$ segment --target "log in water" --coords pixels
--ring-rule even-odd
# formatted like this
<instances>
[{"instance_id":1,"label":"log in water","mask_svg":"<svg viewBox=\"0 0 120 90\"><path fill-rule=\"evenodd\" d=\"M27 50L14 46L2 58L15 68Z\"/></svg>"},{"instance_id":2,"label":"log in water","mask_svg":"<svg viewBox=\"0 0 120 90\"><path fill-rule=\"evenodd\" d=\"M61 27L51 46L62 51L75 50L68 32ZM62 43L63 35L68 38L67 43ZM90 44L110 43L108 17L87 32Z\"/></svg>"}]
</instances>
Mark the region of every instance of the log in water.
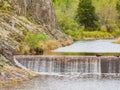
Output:
<instances>
[{"instance_id":1,"label":"log in water","mask_svg":"<svg viewBox=\"0 0 120 90\"><path fill-rule=\"evenodd\" d=\"M107 57L103 56L102 57L90 56L15 56L16 61L17 61L22 65L28 69L32 70L33 71L38 72L42 74L46 74L51 75L51 74L56 75L78 75L80 77L106 77L104 78L113 77L120 77L120 59L119 57L111 56Z\"/></svg>"}]
</instances>

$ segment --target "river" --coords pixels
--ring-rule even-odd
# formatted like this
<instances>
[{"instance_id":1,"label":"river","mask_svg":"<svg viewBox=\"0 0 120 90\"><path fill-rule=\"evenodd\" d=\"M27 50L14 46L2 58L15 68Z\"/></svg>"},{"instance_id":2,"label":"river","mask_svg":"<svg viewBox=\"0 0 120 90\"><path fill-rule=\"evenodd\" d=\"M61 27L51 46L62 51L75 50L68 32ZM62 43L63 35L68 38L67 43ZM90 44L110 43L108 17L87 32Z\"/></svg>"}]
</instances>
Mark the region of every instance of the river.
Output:
<instances>
[{"instance_id":1,"label":"river","mask_svg":"<svg viewBox=\"0 0 120 90\"><path fill-rule=\"evenodd\" d=\"M5 88L4 90L120 90L120 80L118 79L91 79L87 78L85 79L69 76L70 77L54 76L41 75L40 77L36 78L32 79L34 80L24 82L16 85L14 86L10 86Z\"/></svg>"},{"instance_id":2,"label":"river","mask_svg":"<svg viewBox=\"0 0 120 90\"><path fill-rule=\"evenodd\" d=\"M120 45L118 44L113 43L116 41L114 40L94 40L92 41L78 41L69 46L59 48L55 50L52 51L55 52L78 52L79 54L79 52L94 53L100 53L98 52L105 53L120 53Z\"/></svg>"},{"instance_id":3,"label":"river","mask_svg":"<svg viewBox=\"0 0 120 90\"><path fill-rule=\"evenodd\" d=\"M2 90L120 90L120 78L114 78L114 76L116 76L120 75L120 62L119 57L114 57L114 59L110 59L111 57L107 59L100 60L99 58L95 59L87 56L85 60L81 60L72 58L72 60L63 62L63 60L61 61L55 61L57 60L52 58L52 59L48 60L47 59L43 60L34 58L22 60L18 60L18 63L23 66L21 67L27 68L36 72L39 72L41 75L39 77L35 78L30 81L26 81L15 85L10 85L6 87L2 88ZM120 45L118 44L113 44L114 40L95 40L93 41L79 41L69 46L63 47L57 49L52 51L53 52L58 52L65 53L63 52L70 53L68 52L77 53L118 53L119 56L120 50ZM104 73L106 74L104 75L102 75ZM109 75L108 76L106 76L105 75Z\"/></svg>"}]
</instances>

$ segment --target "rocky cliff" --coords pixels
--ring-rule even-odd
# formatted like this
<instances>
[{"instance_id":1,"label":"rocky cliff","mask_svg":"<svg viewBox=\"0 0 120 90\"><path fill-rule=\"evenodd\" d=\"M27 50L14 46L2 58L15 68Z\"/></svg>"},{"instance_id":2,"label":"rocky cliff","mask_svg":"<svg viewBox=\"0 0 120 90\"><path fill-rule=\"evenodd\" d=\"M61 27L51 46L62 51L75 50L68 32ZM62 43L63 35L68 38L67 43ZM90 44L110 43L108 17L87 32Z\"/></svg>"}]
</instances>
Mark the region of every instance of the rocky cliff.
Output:
<instances>
[{"instance_id":1,"label":"rocky cliff","mask_svg":"<svg viewBox=\"0 0 120 90\"><path fill-rule=\"evenodd\" d=\"M57 41L57 46L62 45L66 45L71 43L72 41L72 39L70 38L61 31L58 24L57 23L56 18L51 0L0 0L0 53L2 53L1 50L1 44L3 48L3 46L2 42L3 42L7 45L15 49L20 50L20 47L28 33L32 33L37 36L37 35L42 34L40 35L45 35L49 41L50 40ZM18 81L26 80L26 78L29 78L37 75L33 73L34 72L23 70L22 70L19 68L15 67L15 66L10 64L4 57L0 55L0 86L2 83L2 85L13 81L17 82ZM46 41L49 45L47 46L53 46L54 43L50 43L50 44ZM12 54L8 52L7 48L5 48L5 52L7 49L7 54ZM30 37L28 42L32 42ZM45 43L43 44L45 47ZM25 47L23 48L27 48L29 47ZM35 41L35 39L32 40ZM30 46L29 48L31 48Z\"/></svg>"},{"instance_id":2,"label":"rocky cliff","mask_svg":"<svg viewBox=\"0 0 120 90\"><path fill-rule=\"evenodd\" d=\"M64 34L57 23L55 14L53 6L51 0L0 0L0 41L5 41L15 48L19 48L20 45L24 37L26 32L30 32L35 33L45 34L49 39L56 40L60 43L58 44L66 45L71 43L72 41L71 37L70 39L66 34Z\"/></svg>"}]
</instances>

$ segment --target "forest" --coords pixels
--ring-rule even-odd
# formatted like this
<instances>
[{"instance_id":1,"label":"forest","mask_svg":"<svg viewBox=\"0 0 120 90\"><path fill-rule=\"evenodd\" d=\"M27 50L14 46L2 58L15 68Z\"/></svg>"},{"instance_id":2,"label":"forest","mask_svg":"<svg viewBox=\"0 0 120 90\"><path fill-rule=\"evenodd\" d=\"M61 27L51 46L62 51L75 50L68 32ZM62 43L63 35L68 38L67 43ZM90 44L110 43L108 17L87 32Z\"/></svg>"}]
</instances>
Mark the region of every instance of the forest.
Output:
<instances>
[{"instance_id":1,"label":"forest","mask_svg":"<svg viewBox=\"0 0 120 90\"><path fill-rule=\"evenodd\" d=\"M120 33L120 24L119 26L120 20L120 0L53 0L53 1L58 22L62 30L67 34L73 37L74 40L86 40L103 39L110 39L118 37ZM88 26L87 24L88 22Z\"/></svg>"}]
</instances>

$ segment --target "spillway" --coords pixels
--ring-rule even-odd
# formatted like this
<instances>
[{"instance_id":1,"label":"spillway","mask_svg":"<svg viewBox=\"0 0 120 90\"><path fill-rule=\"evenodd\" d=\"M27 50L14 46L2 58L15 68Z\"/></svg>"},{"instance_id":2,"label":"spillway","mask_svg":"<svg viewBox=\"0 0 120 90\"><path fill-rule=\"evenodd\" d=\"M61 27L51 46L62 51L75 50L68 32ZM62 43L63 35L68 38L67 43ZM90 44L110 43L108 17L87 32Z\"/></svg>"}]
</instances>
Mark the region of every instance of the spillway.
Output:
<instances>
[{"instance_id":1,"label":"spillway","mask_svg":"<svg viewBox=\"0 0 120 90\"><path fill-rule=\"evenodd\" d=\"M56 75L61 75L65 76L69 75L81 77L89 78L93 77L98 78L116 78L120 77L120 58L115 56L103 56L99 57L93 56L15 56L15 60L20 64L21 64L22 68L24 67L33 71L38 72L41 74Z\"/></svg>"}]
</instances>

